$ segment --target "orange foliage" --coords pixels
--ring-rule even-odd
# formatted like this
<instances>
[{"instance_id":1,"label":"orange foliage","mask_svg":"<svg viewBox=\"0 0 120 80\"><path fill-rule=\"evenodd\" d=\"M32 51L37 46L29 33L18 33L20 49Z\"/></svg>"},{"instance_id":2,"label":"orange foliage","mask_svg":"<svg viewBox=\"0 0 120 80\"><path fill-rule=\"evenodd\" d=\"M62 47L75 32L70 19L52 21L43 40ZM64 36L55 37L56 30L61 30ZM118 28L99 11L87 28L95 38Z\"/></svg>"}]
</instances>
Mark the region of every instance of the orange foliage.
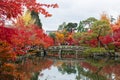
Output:
<instances>
[{"instance_id":1,"label":"orange foliage","mask_svg":"<svg viewBox=\"0 0 120 80\"><path fill-rule=\"evenodd\" d=\"M113 32L119 29L120 27L119 25L115 24L110 26L112 27L111 28Z\"/></svg>"},{"instance_id":2,"label":"orange foliage","mask_svg":"<svg viewBox=\"0 0 120 80\"><path fill-rule=\"evenodd\" d=\"M8 42L2 41L0 39L0 61L1 63L5 63L10 60L14 60L16 58L16 54L14 52L12 48L13 47L9 45L11 44L6 43Z\"/></svg>"},{"instance_id":3,"label":"orange foliage","mask_svg":"<svg viewBox=\"0 0 120 80\"><path fill-rule=\"evenodd\" d=\"M20 75L17 71L16 73L16 68L14 64L8 62L14 61L12 60L15 60L16 56L16 54L15 54L11 45L4 41L0 41L0 79L5 80L11 80L18 79L16 78Z\"/></svg>"},{"instance_id":4,"label":"orange foliage","mask_svg":"<svg viewBox=\"0 0 120 80\"><path fill-rule=\"evenodd\" d=\"M101 19L99 19L107 22L110 23L110 20L108 16L106 16L108 15L104 13L102 14L101 15Z\"/></svg>"},{"instance_id":5,"label":"orange foliage","mask_svg":"<svg viewBox=\"0 0 120 80\"><path fill-rule=\"evenodd\" d=\"M120 16L119 16L116 22L116 23L120 28Z\"/></svg>"},{"instance_id":6,"label":"orange foliage","mask_svg":"<svg viewBox=\"0 0 120 80\"><path fill-rule=\"evenodd\" d=\"M14 64L10 63L5 63L4 66L3 64L1 68L0 66L0 70L1 76L0 74L0 79L5 80L24 80L22 76L23 76L21 73L16 71L16 66Z\"/></svg>"},{"instance_id":7,"label":"orange foliage","mask_svg":"<svg viewBox=\"0 0 120 80\"><path fill-rule=\"evenodd\" d=\"M54 33L56 34L56 41L61 44L66 40L63 38L65 38L63 33L59 32Z\"/></svg>"}]
</instances>

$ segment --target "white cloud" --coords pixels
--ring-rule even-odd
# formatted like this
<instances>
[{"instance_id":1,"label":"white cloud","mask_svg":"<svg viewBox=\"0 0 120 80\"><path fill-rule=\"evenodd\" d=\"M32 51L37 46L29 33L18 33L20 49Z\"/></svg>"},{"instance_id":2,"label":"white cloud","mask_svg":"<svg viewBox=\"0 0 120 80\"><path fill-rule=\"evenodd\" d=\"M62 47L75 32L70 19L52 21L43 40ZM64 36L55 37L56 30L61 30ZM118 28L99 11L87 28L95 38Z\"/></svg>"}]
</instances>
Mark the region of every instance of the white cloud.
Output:
<instances>
[{"instance_id":1,"label":"white cloud","mask_svg":"<svg viewBox=\"0 0 120 80\"><path fill-rule=\"evenodd\" d=\"M112 16L115 17L119 15L120 11L120 4L119 6L120 0L36 0L42 3L58 3L59 7L58 9L47 9L49 12L53 14L54 15L50 18L46 18L42 16L40 16L41 18L41 20L43 24L43 28L46 30L55 30L59 27L58 26L64 22L77 22L77 23L81 20L83 20L87 18L92 16L98 18L99 18L100 14L104 11L110 15L114 15Z\"/></svg>"}]
</instances>

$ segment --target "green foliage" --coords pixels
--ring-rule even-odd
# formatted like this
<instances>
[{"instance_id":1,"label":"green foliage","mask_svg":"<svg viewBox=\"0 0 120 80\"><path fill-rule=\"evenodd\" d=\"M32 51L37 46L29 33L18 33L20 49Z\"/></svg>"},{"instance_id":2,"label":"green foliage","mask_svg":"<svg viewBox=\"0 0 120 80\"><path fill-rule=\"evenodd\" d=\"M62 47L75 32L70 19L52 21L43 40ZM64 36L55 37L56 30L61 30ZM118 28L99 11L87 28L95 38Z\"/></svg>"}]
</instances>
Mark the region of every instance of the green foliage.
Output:
<instances>
[{"instance_id":1,"label":"green foliage","mask_svg":"<svg viewBox=\"0 0 120 80\"><path fill-rule=\"evenodd\" d=\"M108 50L115 50L115 45L111 43L110 43L106 46L110 49Z\"/></svg>"},{"instance_id":2,"label":"green foliage","mask_svg":"<svg viewBox=\"0 0 120 80\"><path fill-rule=\"evenodd\" d=\"M104 49L106 48L102 48L98 47L100 48L90 48L85 50L84 53L86 55L91 55L95 53L100 53L98 54L106 53L108 51Z\"/></svg>"},{"instance_id":3,"label":"green foliage","mask_svg":"<svg viewBox=\"0 0 120 80\"><path fill-rule=\"evenodd\" d=\"M35 72L37 73L33 73L33 75L31 79L29 80L38 80L38 78L39 72Z\"/></svg>"},{"instance_id":4,"label":"green foliage","mask_svg":"<svg viewBox=\"0 0 120 80\"><path fill-rule=\"evenodd\" d=\"M51 38L55 39L56 36L55 33L49 33L49 35Z\"/></svg>"},{"instance_id":5,"label":"green foliage","mask_svg":"<svg viewBox=\"0 0 120 80\"><path fill-rule=\"evenodd\" d=\"M86 62L92 64L90 65L94 66L98 68L103 67L109 64L110 66L110 63L106 62L107 57L106 59L102 58L102 60L100 57L100 59L96 57L94 58L88 58L87 57Z\"/></svg>"},{"instance_id":6,"label":"green foliage","mask_svg":"<svg viewBox=\"0 0 120 80\"><path fill-rule=\"evenodd\" d=\"M42 24L40 18L39 19L39 14L37 12L33 11L31 11L31 15L32 19L35 19L34 25L35 24L41 28L42 28Z\"/></svg>"},{"instance_id":7,"label":"green foliage","mask_svg":"<svg viewBox=\"0 0 120 80\"><path fill-rule=\"evenodd\" d=\"M63 30L66 25L66 22L63 22L60 26L59 24L58 30Z\"/></svg>"},{"instance_id":8,"label":"green foliage","mask_svg":"<svg viewBox=\"0 0 120 80\"><path fill-rule=\"evenodd\" d=\"M90 29L90 27L91 27L93 23L97 21L97 19L93 17L90 17L86 19L87 20L82 21L84 25L84 26L88 25Z\"/></svg>"},{"instance_id":9,"label":"green foliage","mask_svg":"<svg viewBox=\"0 0 120 80\"><path fill-rule=\"evenodd\" d=\"M78 23L68 23L64 28L66 31L71 32L72 30L76 30L77 24Z\"/></svg>"},{"instance_id":10,"label":"green foliage","mask_svg":"<svg viewBox=\"0 0 120 80\"><path fill-rule=\"evenodd\" d=\"M59 67L58 70L63 74L68 73L66 74L76 73L76 69L74 65L73 67L73 65L69 63L70 64L64 64L66 63L62 64L62 67Z\"/></svg>"},{"instance_id":11,"label":"green foliage","mask_svg":"<svg viewBox=\"0 0 120 80\"><path fill-rule=\"evenodd\" d=\"M70 23L66 24L64 21L60 26L59 24L58 30L62 30L60 31L66 30L67 32L71 32L72 30L76 30L77 24L77 23L68 22Z\"/></svg>"},{"instance_id":12,"label":"green foliage","mask_svg":"<svg viewBox=\"0 0 120 80\"><path fill-rule=\"evenodd\" d=\"M77 28L77 32L85 32L86 30L86 28L84 28L84 24L83 21L80 21L80 22Z\"/></svg>"},{"instance_id":13,"label":"green foliage","mask_svg":"<svg viewBox=\"0 0 120 80\"><path fill-rule=\"evenodd\" d=\"M104 36L108 34L110 30L110 26L108 22L106 21L99 20L99 21L94 22L91 28L91 30L92 30L95 35L96 33L96 36Z\"/></svg>"},{"instance_id":14,"label":"green foliage","mask_svg":"<svg viewBox=\"0 0 120 80\"><path fill-rule=\"evenodd\" d=\"M95 38L96 40L97 38L98 43L98 47L103 46L103 43L101 43L100 38L102 36L104 36L110 34L110 25L108 21L103 20L99 20L95 22L94 22L91 28L90 28L92 31L91 37Z\"/></svg>"},{"instance_id":15,"label":"green foliage","mask_svg":"<svg viewBox=\"0 0 120 80\"><path fill-rule=\"evenodd\" d=\"M42 25L41 21L39 17L39 14L37 12L33 11L27 10L24 16L22 16L22 17L24 21L25 25L29 25L33 24L37 25L40 29L42 29ZM19 22L18 21L18 23L19 23Z\"/></svg>"},{"instance_id":16,"label":"green foliage","mask_svg":"<svg viewBox=\"0 0 120 80\"><path fill-rule=\"evenodd\" d=\"M93 37L92 35L91 37L91 33L83 32L81 34L81 38L79 42L81 44L79 45L89 46L89 44L86 44L86 41L88 41L94 38Z\"/></svg>"},{"instance_id":17,"label":"green foliage","mask_svg":"<svg viewBox=\"0 0 120 80\"><path fill-rule=\"evenodd\" d=\"M82 33L80 32L75 33L73 35L74 39L78 39L82 37Z\"/></svg>"}]
</instances>

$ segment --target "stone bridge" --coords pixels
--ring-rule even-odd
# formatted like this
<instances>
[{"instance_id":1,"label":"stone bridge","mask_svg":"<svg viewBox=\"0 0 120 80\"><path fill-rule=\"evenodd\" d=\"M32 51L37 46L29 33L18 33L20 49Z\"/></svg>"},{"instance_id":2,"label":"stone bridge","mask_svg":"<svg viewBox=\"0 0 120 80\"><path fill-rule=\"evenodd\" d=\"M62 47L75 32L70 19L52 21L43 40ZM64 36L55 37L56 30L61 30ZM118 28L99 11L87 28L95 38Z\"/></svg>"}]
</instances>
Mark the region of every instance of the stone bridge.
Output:
<instances>
[{"instance_id":1,"label":"stone bridge","mask_svg":"<svg viewBox=\"0 0 120 80\"><path fill-rule=\"evenodd\" d=\"M74 52L75 59L76 58L78 58L78 55L82 54L83 52L87 47L79 46L51 46L51 48L50 46L47 50L49 56L49 53L54 55L55 54L57 54L59 56L57 57L61 59L63 54L63 52L67 54L71 53L69 52ZM55 52L56 52L57 53L55 53Z\"/></svg>"}]
</instances>

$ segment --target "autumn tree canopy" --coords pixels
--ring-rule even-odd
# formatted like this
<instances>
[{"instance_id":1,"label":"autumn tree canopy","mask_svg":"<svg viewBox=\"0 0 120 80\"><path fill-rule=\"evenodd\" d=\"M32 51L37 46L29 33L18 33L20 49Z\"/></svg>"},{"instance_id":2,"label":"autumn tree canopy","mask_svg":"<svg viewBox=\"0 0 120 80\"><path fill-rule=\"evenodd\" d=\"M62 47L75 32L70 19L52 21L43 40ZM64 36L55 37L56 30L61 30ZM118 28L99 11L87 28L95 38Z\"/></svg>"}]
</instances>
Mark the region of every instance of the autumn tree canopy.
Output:
<instances>
[{"instance_id":1,"label":"autumn tree canopy","mask_svg":"<svg viewBox=\"0 0 120 80\"><path fill-rule=\"evenodd\" d=\"M45 8L56 8L59 6L56 4L47 4L37 3L36 0L0 0L0 75L0 79L7 80L13 80L17 78L18 78L16 66L16 63L14 66L12 62L16 60L22 55L23 56L28 53L28 49L29 51L32 46L40 46L47 47L51 45L52 45L53 41L50 37L45 34L43 30L35 26L37 26L42 25L37 22L34 23L38 25L31 24L33 25L25 25L23 21L22 20L18 20L18 24L17 22L16 25L7 26L5 25L5 21L8 19L12 21L14 19L16 19L20 16L18 15L22 15L23 12L25 8L26 8L32 12L31 14L33 19L36 12L37 13L37 17L39 13L43 14L45 17L49 17L52 15L48 12L47 12ZM18 79L21 80L26 80L24 79ZM20 76L22 74L19 74L19 78ZM12 63L9 63L10 62Z\"/></svg>"},{"instance_id":2,"label":"autumn tree canopy","mask_svg":"<svg viewBox=\"0 0 120 80\"><path fill-rule=\"evenodd\" d=\"M25 7L30 10L32 11L33 10L36 12L38 12L44 15L46 16L44 17L49 17L52 15L44 9L43 6L48 8L53 7L51 8L56 8L59 6L56 4L47 4L37 3L36 0L1 0L0 3L0 17L3 18L10 18L8 19L13 18L15 18L21 14L22 14L23 11Z\"/></svg>"}]
</instances>

